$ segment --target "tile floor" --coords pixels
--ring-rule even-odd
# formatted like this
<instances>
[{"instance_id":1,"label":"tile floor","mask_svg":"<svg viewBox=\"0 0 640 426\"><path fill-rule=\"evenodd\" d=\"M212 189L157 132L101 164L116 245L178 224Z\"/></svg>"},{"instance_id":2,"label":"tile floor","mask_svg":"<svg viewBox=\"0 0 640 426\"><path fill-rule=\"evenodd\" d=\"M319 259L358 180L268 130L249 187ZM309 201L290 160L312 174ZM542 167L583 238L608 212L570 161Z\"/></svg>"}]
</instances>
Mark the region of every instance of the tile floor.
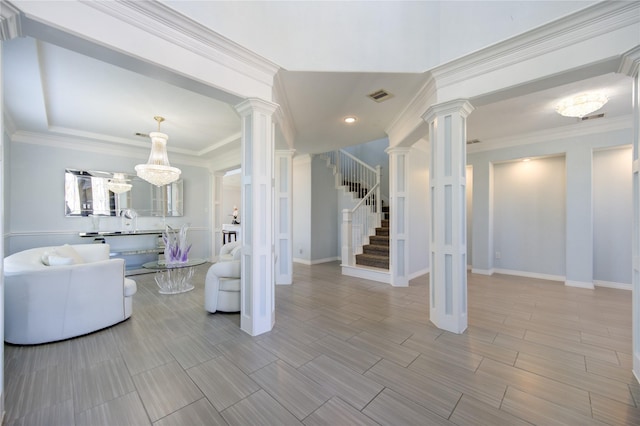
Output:
<instances>
[{"instance_id":1,"label":"tile floor","mask_svg":"<svg viewBox=\"0 0 640 426\"><path fill-rule=\"evenodd\" d=\"M409 288L396 288L366 280L341 276L337 262L312 266L295 265L294 285L276 287L276 326L272 332L253 338L240 331L238 314L207 314L203 308L203 281L208 265L198 267L193 292L170 296L157 294L152 274L135 276L138 285L133 316L126 322L86 336L57 343L28 347L5 345L6 425L367 425L588 425L593 424L640 425L640 387L631 373L631 292L601 288L590 290L563 287L561 283L499 275L490 276L468 275L469 329L461 336L438 330L428 320L428 276L413 280Z\"/></svg>"}]
</instances>

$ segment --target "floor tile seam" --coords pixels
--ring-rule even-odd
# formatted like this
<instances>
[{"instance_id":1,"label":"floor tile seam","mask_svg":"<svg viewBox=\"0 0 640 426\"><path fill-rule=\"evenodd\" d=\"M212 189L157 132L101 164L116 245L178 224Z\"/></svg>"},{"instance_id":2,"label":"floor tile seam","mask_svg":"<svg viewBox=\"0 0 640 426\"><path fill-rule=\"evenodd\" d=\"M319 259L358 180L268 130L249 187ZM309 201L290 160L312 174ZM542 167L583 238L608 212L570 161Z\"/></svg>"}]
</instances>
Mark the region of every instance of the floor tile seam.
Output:
<instances>
[{"instance_id":1,"label":"floor tile seam","mask_svg":"<svg viewBox=\"0 0 640 426\"><path fill-rule=\"evenodd\" d=\"M545 344L523 339L518 339L514 337L510 336L505 336L507 337L516 339L528 344L542 346L547 350L549 349L553 351L563 352L570 356L575 357L585 357L585 354L573 352L558 348L554 346L545 345ZM512 347L501 345L499 342L493 343L493 344L501 348L511 350L517 352L529 353L527 350L522 350L521 348L517 349L513 349ZM529 354L533 356L540 357L534 353Z\"/></svg>"},{"instance_id":2,"label":"floor tile seam","mask_svg":"<svg viewBox=\"0 0 640 426\"><path fill-rule=\"evenodd\" d=\"M80 412L74 412L74 420L77 425L78 417L85 413L86 413L99 407L107 404L117 399L122 398L135 393L135 394L144 410L150 425L153 423L147 409L142 400L139 394L137 389L132 391L96 405L84 410Z\"/></svg>"},{"instance_id":3,"label":"floor tile seam","mask_svg":"<svg viewBox=\"0 0 640 426\"><path fill-rule=\"evenodd\" d=\"M600 350L604 351L617 352L617 350L588 343L584 343L581 338L581 341L579 342L568 341L569 344L573 343L579 345L584 345L586 350L596 350L596 352ZM563 339L557 336L534 330L530 330L533 333L543 334L551 338L556 339ZM540 342L533 340L527 339L525 334L525 338L523 340L533 343L535 343L554 348L557 348L557 346L550 346ZM559 350L564 350L568 352L573 352L577 353L581 355L586 355L577 351L562 349ZM630 351L628 354L631 355Z\"/></svg>"},{"instance_id":4,"label":"floor tile seam","mask_svg":"<svg viewBox=\"0 0 640 426\"><path fill-rule=\"evenodd\" d=\"M546 376L542 374L524 369L515 365L511 366L505 363L502 363L508 366L514 368L522 372L536 376L545 380L549 380L553 382L557 383L561 385L570 387L580 391L589 392L589 390L580 387L572 384L561 381L555 378ZM520 389L517 384L511 383L511 380L508 380L500 378L499 381L507 385L507 387L511 386L517 389ZM489 372L482 371L478 371L481 367L482 361L476 371L482 374L491 375ZM528 393L524 389L523 392ZM495 362L500 362L498 361L492 360Z\"/></svg>"},{"instance_id":5,"label":"floor tile seam","mask_svg":"<svg viewBox=\"0 0 640 426\"><path fill-rule=\"evenodd\" d=\"M260 390L262 390L266 393L278 404L285 410L295 418L302 423L303 420L296 415L283 404L280 401L276 395L272 394L269 390L264 388L257 382L252 378L253 381L261 388L256 391L252 393L252 395ZM315 411L322 406L329 400L336 395L332 395L332 396L323 402L317 407L312 411ZM308 417L311 414L307 414L304 418ZM239 401L232 405L237 405L240 401ZM248 395L245 399L249 398L251 395ZM226 410L231 407L227 407ZM326 390L328 389L322 387ZM222 412L219 413L222 414Z\"/></svg>"},{"instance_id":6,"label":"floor tile seam","mask_svg":"<svg viewBox=\"0 0 640 426\"><path fill-rule=\"evenodd\" d=\"M600 377L602 377L606 379L610 379L623 384L627 385L636 384L638 383L634 376L633 377L632 370L630 369L625 369L621 368L621 370L622 370L629 373L629 379L627 380L609 376L587 369L587 373Z\"/></svg>"},{"instance_id":7,"label":"floor tile seam","mask_svg":"<svg viewBox=\"0 0 640 426\"><path fill-rule=\"evenodd\" d=\"M560 410L566 412L567 410L578 415L593 418L592 414L587 416L584 412L582 412L574 409L566 405L562 405L550 400L546 398L535 395L528 392L522 388L515 385L508 385L503 398L503 402L506 397L507 393L510 387L515 390L526 394L533 398L536 398L542 400L546 403L550 404ZM528 419L521 417L517 414L511 411L507 411L502 409L502 403L500 409L501 410L518 418L525 422L530 423ZM590 396L589 397L589 412L592 413L592 406Z\"/></svg>"},{"instance_id":8,"label":"floor tile seam","mask_svg":"<svg viewBox=\"0 0 640 426\"><path fill-rule=\"evenodd\" d=\"M399 368L402 368L421 377L421 379L425 379L429 382L432 382L438 385L446 388L451 391L456 393L463 394L463 392L456 389L452 387L448 383L444 383L437 378L428 376L414 369L409 369L408 367L404 367L392 361L386 360L387 362L391 362ZM367 375L373 366L366 371L363 375L381 386L386 387L393 391L402 395L427 409L422 403L405 394L399 389L395 389L390 386L375 380L371 375L380 375L372 371L369 375Z\"/></svg>"},{"instance_id":9,"label":"floor tile seam","mask_svg":"<svg viewBox=\"0 0 640 426\"><path fill-rule=\"evenodd\" d=\"M547 376L539 373L527 370L517 366L513 367L520 370L561 384L567 386L577 389L584 392L590 393L592 392L605 397L628 405L627 403L618 399L612 398L610 394L606 395L598 391L598 386L594 385L584 386L584 384L572 383L562 381L556 378ZM634 402L635 403L632 393L628 385L626 387L629 394ZM626 384L619 382L615 382L614 386L617 384L625 385ZM606 379L610 379L601 375L597 377L603 377Z\"/></svg>"}]
</instances>

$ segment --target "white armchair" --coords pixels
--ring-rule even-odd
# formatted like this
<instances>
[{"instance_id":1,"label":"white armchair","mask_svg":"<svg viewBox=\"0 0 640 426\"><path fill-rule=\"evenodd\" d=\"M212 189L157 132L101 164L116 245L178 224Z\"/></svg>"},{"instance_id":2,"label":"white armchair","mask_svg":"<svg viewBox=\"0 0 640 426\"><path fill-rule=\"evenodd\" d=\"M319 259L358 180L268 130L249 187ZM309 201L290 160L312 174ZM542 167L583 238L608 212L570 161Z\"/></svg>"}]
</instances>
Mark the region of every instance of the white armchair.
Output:
<instances>
[{"instance_id":1,"label":"white armchair","mask_svg":"<svg viewBox=\"0 0 640 426\"><path fill-rule=\"evenodd\" d=\"M240 260L232 260L230 261L223 261L213 264L209 269L205 278L205 310L211 313L219 311L224 312L240 312L240 292L241 282L240 278L241 268Z\"/></svg>"},{"instance_id":2,"label":"white armchair","mask_svg":"<svg viewBox=\"0 0 640 426\"><path fill-rule=\"evenodd\" d=\"M4 307L4 337L6 342L17 344L36 344L61 340L89 333L123 321L132 315L132 297L136 290L136 282L124 276L125 265L123 259L109 259L109 244L83 244L55 247L44 247L31 249L13 254L4 259L4 282L5 286Z\"/></svg>"},{"instance_id":3,"label":"white armchair","mask_svg":"<svg viewBox=\"0 0 640 426\"><path fill-rule=\"evenodd\" d=\"M220 250L218 258L219 261L223 261L240 260L241 256L241 241L234 241L223 245Z\"/></svg>"}]
</instances>

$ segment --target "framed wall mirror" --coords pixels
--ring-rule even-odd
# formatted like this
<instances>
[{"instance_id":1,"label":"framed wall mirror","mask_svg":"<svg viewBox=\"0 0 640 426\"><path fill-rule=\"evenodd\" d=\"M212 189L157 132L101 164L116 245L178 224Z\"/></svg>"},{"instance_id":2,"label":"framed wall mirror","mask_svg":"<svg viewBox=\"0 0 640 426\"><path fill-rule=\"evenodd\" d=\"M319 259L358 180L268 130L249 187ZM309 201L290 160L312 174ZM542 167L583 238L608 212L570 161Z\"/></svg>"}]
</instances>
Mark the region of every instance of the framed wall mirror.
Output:
<instances>
[{"instance_id":1,"label":"framed wall mirror","mask_svg":"<svg viewBox=\"0 0 640 426\"><path fill-rule=\"evenodd\" d=\"M70 217L103 216L120 216L125 210L134 210L139 217L168 217L183 216L183 181L179 180L163 187L157 187L133 175L121 173L65 169L65 216ZM123 184L127 186L114 187L114 183Z\"/></svg>"}]
</instances>

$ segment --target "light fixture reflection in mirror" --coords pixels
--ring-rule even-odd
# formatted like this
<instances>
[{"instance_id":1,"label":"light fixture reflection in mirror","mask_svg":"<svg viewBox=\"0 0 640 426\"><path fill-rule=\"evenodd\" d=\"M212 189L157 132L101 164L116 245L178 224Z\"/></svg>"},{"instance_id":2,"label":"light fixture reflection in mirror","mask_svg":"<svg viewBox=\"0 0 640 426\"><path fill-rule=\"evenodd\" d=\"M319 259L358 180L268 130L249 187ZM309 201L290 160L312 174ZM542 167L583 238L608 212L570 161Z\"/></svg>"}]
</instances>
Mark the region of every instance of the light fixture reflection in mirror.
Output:
<instances>
[{"instance_id":1,"label":"light fixture reflection in mirror","mask_svg":"<svg viewBox=\"0 0 640 426\"><path fill-rule=\"evenodd\" d=\"M65 174L65 216L70 217L105 216L119 216L123 210L134 209L139 217L164 217L183 216L183 181L181 180L162 187L157 187L135 176L124 173L113 173L107 172L66 169ZM115 174L122 174L125 182L131 185L130 190L118 193L113 192L109 187L109 183L113 180Z\"/></svg>"},{"instance_id":2,"label":"light fixture reflection in mirror","mask_svg":"<svg viewBox=\"0 0 640 426\"><path fill-rule=\"evenodd\" d=\"M120 194L124 192L131 191L132 185L126 181L124 173L118 173L113 173L113 178L108 180L107 186L110 191L115 193Z\"/></svg>"}]
</instances>

